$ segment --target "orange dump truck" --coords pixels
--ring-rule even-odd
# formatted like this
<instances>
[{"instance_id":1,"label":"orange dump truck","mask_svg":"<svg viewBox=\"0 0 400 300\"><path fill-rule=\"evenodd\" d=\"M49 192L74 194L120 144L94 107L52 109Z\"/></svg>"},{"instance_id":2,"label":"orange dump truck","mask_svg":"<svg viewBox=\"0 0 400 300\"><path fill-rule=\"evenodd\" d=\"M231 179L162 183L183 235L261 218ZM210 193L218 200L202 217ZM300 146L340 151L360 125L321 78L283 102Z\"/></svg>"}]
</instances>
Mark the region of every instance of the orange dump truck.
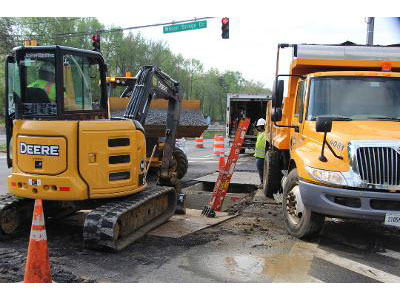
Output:
<instances>
[{"instance_id":1,"label":"orange dump truck","mask_svg":"<svg viewBox=\"0 0 400 300\"><path fill-rule=\"evenodd\" d=\"M264 164L264 175L263 190L267 197L279 192L283 192L282 207L287 229L291 235L301 238L318 234L324 223L325 216L383 222L387 225L400 226L400 47L384 46L363 46L349 43L338 45L279 44L278 49L278 59L276 77L272 99L267 108L266 126L267 146ZM288 74L280 75L278 70L280 48L293 47L293 56Z\"/></svg>"}]
</instances>

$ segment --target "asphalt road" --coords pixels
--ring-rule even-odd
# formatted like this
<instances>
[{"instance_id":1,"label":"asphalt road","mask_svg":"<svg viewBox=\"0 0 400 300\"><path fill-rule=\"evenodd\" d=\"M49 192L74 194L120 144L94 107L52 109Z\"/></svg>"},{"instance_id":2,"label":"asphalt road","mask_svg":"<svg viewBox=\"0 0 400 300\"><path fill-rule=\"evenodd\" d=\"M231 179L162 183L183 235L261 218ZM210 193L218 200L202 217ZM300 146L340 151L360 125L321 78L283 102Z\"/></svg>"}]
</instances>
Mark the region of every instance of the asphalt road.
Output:
<instances>
[{"instance_id":1,"label":"asphalt road","mask_svg":"<svg viewBox=\"0 0 400 300\"><path fill-rule=\"evenodd\" d=\"M260 197L254 198L251 193L240 205L238 216L213 227L208 228L179 239L146 236L119 253L105 253L84 249L82 239L82 226L85 214L81 212L74 216L60 221L49 221L47 227L53 279L58 282L317 282L400 282L400 233L399 229L385 227L379 224L328 219L320 236L312 240L301 241L287 234L284 224L280 206L275 200ZM17 282L22 280L29 231L24 233L14 239L0 242L0 282ZM212 154L211 142L206 141L206 149L196 149L192 141L187 141L187 147L190 166L188 175L184 180L188 182L200 176L213 172L216 168L217 160ZM251 155L243 154L237 165L238 170L256 169ZM3 177L8 171L1 160L0 175L3 189Z\"/></svg>"}]
</instances>

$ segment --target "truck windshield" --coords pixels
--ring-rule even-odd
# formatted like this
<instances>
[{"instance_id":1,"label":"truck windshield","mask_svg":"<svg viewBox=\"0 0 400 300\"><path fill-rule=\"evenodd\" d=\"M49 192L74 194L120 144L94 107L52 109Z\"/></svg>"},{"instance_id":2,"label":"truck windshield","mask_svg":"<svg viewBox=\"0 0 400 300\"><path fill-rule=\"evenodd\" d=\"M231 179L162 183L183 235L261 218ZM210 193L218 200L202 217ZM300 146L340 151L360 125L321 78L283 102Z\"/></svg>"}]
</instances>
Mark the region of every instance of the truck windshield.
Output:
<instances>
[{"instance_id":1,"label":"truck windshield","mask_svg":"<svg viewBox=\"0 0 400 300\"><path fill-rule=\"evenodd\" d=\"M307 116L307 120L315 120L319 116L330 116L339 120L400 120L400 78L378 77L354 77L345 76L341 77L325 77L315 78L311 79L309 104Z\"/></svg>"}]
</instances>

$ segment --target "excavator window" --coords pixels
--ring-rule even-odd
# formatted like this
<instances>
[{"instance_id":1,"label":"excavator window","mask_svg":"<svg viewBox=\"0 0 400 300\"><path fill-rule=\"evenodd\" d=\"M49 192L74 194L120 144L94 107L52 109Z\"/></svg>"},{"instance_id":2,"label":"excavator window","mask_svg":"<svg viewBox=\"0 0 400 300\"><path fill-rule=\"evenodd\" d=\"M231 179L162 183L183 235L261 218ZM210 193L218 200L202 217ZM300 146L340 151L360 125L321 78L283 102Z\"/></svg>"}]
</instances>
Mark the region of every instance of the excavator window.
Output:
<instances>
[{"instance_id":1,"label":"excavator window","mask_svg":"<svg viewBox=\"0 0 400 300\"><path fill-rule=\"evenodd\" d=\"M15 119L16 103L14 102L19 101L21 96L19 70L17 64L13 56L8 56L6 60L6 67L5 71L6 79L6 83L5 87L6 91L5 112L6 141L7 151L7 164L9 168L12 166L12 155L11 142L13 126L13 120Z\"/></svg>"},{"instance_id":2,"label":"excavator window","mask_svg":"<svg viewBox=\"0 0 400 300\"><path fill-rule=\"evenodd\" d=\"M8 108L15 107L15 118L20 119L89 119L107 118L107 90L105 81L107 69L101 54L92 51L61 46L39 46L35 47L16 47L9 57L7 82L9 87L8 97L14 106L8 104Z\"/></svg>"},{"instance_id":3,"label":"excavator window","mask_svg":"<svg viewBox=\"0 0 400 300\"><path fill-rule=\"evenodd\" d=\"M56 100L55 64L55 59L54 54L46 53L27 53L23 62L25 68L26 80L26 97L24 103L51 103L55 104Z\"/></svg>"},{"instance_id":4,"label":"excavator window","mask_svg":"<svg viewBox=\"0 0 400 300\"><path fill-rule=\"evenodd\" d=\"M64 111L90 111L100 109L100 102L101 94L99 65L94 61L87 57L69 54L64 55L63 64L63 73L64 107Z\"/></svg>"},{"instance_id":5,"label":"excavator window","mask_svg":"<svg viewBox=\"0 0 400 300\"><path fill-rule=\"evenodd\" d=\"M8 86L7 97L7 101L8 115L11 115L10 116L15 114L15 98L20 98L21 93L20 91L19 70L16 63L14 62L8 62L7 65L7 72L8 76L7 81Z\"/></svg>"}]
</instances>

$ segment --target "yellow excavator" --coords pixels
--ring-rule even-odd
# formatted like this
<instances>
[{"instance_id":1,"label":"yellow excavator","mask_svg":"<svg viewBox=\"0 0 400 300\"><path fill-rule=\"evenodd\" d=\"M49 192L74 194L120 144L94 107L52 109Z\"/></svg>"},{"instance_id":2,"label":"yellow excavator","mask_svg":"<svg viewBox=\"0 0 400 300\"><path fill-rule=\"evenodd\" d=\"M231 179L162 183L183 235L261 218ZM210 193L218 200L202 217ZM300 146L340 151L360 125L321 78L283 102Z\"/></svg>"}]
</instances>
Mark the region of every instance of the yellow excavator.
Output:
<instances>
[{"instance_id":1,"label":"yellow excavator","mask_svg":"<svg viewBox=\"0 0 400 300\"><path fill-rule=\"evenodd\" d=\"M5 103L7 147L7 162L12 171L8 179L9 195L0 199L0 238L6 238L17 234L24 224L31 218L33 199L44 199L45 212L48 217L67 215L82 209L91 209L84 222L83 235L85 246L116 251L121 250L153 228L168 220L175 212L177 200L176 187L180 185L172 159L180 113L180 84L155 66L144 66L140 68L125 111L122 117L110 117L108 112L106 75L107 67L100 52L60 46L16 47L6 59L6 99ZM168 105L162 160L157 185L149 186L146 181L147 170L146 161L146 135L143 127L152 99L163 99Z\"/></svg>"}]
</instances>

